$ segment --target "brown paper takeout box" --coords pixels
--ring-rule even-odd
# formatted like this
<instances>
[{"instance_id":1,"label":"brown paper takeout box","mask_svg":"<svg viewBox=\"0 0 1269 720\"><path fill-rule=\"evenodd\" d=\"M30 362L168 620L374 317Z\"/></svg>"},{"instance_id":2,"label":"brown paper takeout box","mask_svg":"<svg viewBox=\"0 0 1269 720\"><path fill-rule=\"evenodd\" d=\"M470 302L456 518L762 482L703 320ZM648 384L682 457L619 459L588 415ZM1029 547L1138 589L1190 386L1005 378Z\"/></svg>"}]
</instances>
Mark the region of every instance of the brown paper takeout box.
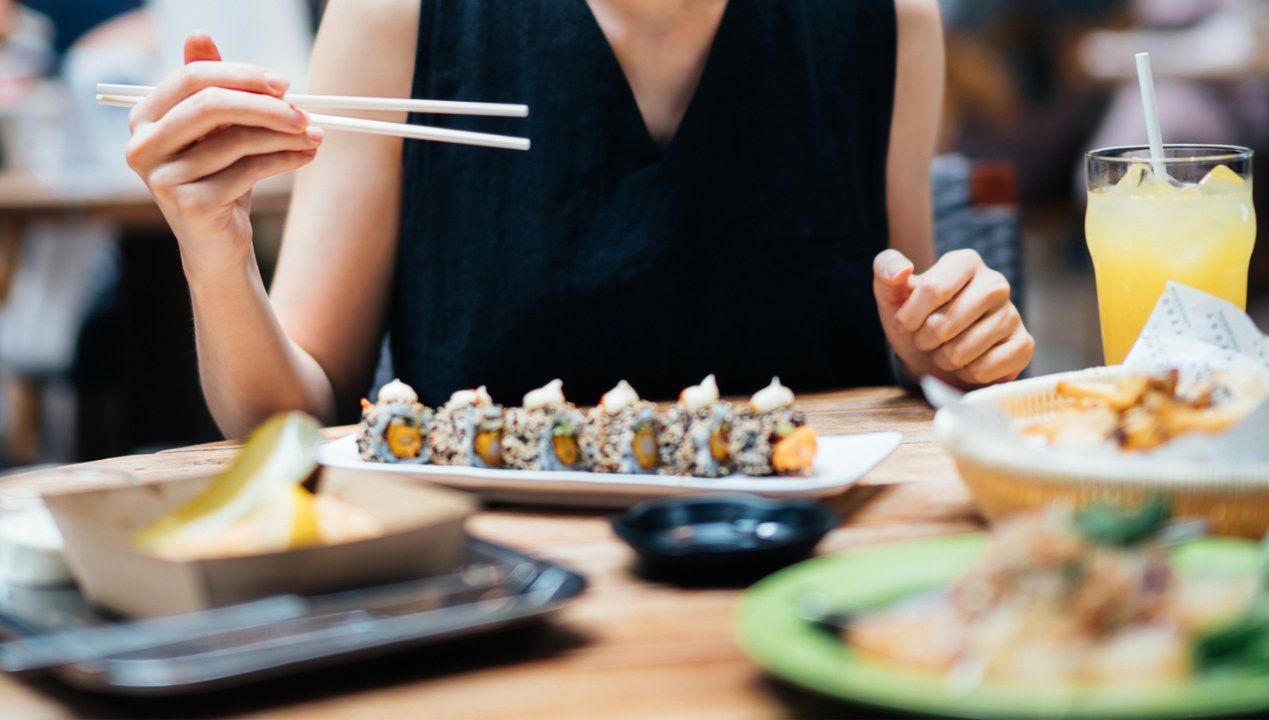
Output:
<instances>
[{"instance_id":1,"label":"brown paper takeout box","mask_svg":"<svg viewBox=\"0 0 1269 720\"><path fill-rule=\"evenodd\" d=\"M462 525L475 508L475 501L464 493L413 483L407 484L370 473L322 467L316 489L371 512L385 530L381 536L357 541L244 556L182 561L163 560L134 547L136 532L197 494L213 476L50 495L43 498L63 536L68 565L85 595L95 603L125 615L146 617L193 611L284 593L314 593L379 582L406 579L444 571L458 562L467 541Z\"/></svg>"}]
</instances>

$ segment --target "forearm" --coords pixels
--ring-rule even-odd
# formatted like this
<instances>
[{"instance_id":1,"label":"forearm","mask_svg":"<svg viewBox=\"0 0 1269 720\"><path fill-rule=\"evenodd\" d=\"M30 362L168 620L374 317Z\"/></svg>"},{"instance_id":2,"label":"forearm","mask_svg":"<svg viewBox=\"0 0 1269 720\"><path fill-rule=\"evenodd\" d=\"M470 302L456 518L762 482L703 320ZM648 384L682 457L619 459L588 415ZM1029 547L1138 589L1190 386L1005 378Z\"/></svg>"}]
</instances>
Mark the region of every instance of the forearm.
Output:
<instances>
[{"instance_id":1,"label":"forearm","mask_svg":"<svg viewBox=\"0 0 1269 720\"><path fill-rule=\"evenodd\" d=\"M328 423L335 418L334 392L327 375L313 357L288 338L273 311L254 257L248 254L239 267L212 278L190 277L200 375L206 402L221 431L228 437L240 437L272 413L285 410L303 410Z\"/></svg>"},{"instance_id":2,"label":"forearm","mask_svg":"<svg viewBox=\"0 0 1269 720\"><path fill-rule=\"evenodd\" d=\"M944 85L944 57L941 20L935 0L896 0L898 41L893 110L887 162L886 200L889 223L889 247L902 253L914 264L917 274L926 271L936 261L935 252L930 179L931 163L935 150Z\"/></svg>"},{"instance_id":3,"label":"forearm","mask_svg":"<svg viewBox=\"0 0 1269 720\"><path fill-rule=\"evenodd\" d=\"M934 239L933 212L929 192L914 189L912 194L905 198L891 202L889 247L899 251L912 261L918 273L928 270L935 262L937 254Z\"/></svg>"},{"instance_id":4,"label":"forearm","mask_svg":"<svg viewBox=\"0 0 1269 720\"><path fill-rule=\"evenodd\" d=\"M225 435L241 436L273 412L302 409L328 422L335 420L339 394L349 403L368 381L379 346L395 248L396 226L383 220L399 214L401 140L392 138L343 137L325 152L324 169L297 181L272 297L266 291L253 255L250 201L252 189L260 180L311 165L325 138L324 131L285 99L289 81L264 67L223 61L212 38L196 31L186 38L184 68L164 78L131 112L127 162L146 183L177 238L192 297L201 380L210 411ZM329 94L408 97L413 66L403 61L414 56L418 4L403 0L331 2L313 60L313 87ZM374 19L373 31L361 21ZM360 61L372 55L378 64Z\"/></svg>"}]
</instances>

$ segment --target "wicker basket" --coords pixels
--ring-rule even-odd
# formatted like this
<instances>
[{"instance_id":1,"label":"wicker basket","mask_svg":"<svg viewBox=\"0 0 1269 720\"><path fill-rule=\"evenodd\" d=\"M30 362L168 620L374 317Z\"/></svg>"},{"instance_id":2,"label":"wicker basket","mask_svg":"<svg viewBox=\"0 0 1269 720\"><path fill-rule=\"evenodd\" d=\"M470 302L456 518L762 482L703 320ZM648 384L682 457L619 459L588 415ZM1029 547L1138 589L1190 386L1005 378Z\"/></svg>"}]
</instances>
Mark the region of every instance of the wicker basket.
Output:
<instances>
[{"instance_id":1,"label":"wicker basket","mask_svg":"<svg viewBox=\"0 0 1269 720\"><path fill-rule=\"evenodd\" d=\"M1059 453L1002 441L989 431L971 426L943 409L935 418L936 433L955 459L956 465L984 515L991 519L1054 502L1065 502L1077 507L1093 502L1138 503L1150 496L1169 496L1177 517L1206 517L1215 533L1259 538L1269 527L1269 463L1234 463L1162 461L1129 454L1111 456ZM965 397L967 403L995 406L1014 419L1042 419L1044 415L1072 402L1056 394L1058 381L1109 379L1126 372L1119 367L1090 369L1029 379L974 391Z\"/></svg>"}]
</instances>

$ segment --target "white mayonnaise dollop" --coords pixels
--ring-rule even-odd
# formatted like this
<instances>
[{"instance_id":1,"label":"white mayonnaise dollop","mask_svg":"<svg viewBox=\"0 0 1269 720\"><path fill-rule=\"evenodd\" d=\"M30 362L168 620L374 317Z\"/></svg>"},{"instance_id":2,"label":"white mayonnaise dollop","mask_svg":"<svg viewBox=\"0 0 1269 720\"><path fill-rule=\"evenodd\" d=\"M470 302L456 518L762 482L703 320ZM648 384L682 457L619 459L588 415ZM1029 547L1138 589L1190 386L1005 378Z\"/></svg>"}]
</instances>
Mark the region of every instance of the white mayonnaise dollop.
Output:
<instances>
[{"instance_id":1,"label":"white mayonnaise dollop","mask_svg":"<svg viewBox=\"0 0 1269 720\"><path fill-rule=\"evenodd\" d=\"M556 379L537 389L531 391L524 396L522 406L527 409L536 409L565 403L565 398L562 388L562 380Z\"/></svg>"},{"instance_id":2,"label":"white mayonnaise dollop","mask_svg":"<svg viewBox=\"0 0 1269 720\"><path fill-rule=\"evenodd\" d=\"M793 392L781 384L777 376L766 388L755 393L750 400L750 408L758 413L767 412L783 407L791 406L795 400Z\"/></svg>"},{"instance_id":3,"label":"white mayonnaise dollop","mask_svg":"<svg viewBox=\"0 0 1269 720\"><path fill-rule=\"evenodd\" d=\"M638 401L639 397L631 385L623 379L614 388L603 395L600 402L601 407L609 414L615 414Z\"/></svg>"},{"instance_id":4,"label":"white mayonnaise dollop","mask_svg":"<svg viewBox=\"0 0 1269 720\"><path fill-rule=\"evenodd\" d=\"M452 394L450 400L446 403L446 407L452 409L458 409L469 406L483 406L492 405L492 400L487 391L486 386L481 386L475 389L459 390Z\"/></svg>"},{"instance_id":5,"label":"white mayonnaise dollop","mask_svg":"<svg viewBox=\"0 0 1269 720\"><path fill-rule=\"evenodd\" d=\"M377 397L379 402L417 402L418 398L417 394L411 386L403 382L398 379L394 379L380 388Z\"/></svg>"},{"instance_id":6,"label":"white mayonnaise dollop","mask_svg":"<svg viewBox=\"0 0 1269 720\"><path fill-rule=\"evenodd\" d=\"M690 412L694 412L719 401L719 392L714 375L710 373L700 384L685 388L680 395L680 403Z\"/></svg>"}]
</instances>

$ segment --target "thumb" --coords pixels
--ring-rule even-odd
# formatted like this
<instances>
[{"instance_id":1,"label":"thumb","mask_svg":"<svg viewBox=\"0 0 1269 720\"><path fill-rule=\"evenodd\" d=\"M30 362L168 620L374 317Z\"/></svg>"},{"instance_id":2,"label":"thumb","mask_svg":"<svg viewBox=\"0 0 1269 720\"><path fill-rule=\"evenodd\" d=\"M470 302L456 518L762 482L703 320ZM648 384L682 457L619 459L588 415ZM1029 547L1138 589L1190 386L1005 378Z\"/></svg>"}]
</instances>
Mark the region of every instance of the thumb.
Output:
<instances>
[{"instance_id":1,"label":"thumb","mask_svg":"<svg viewBox=\"0 0 1269 720\"><path fill-rule=\"evenodd\" d=\"M184 60L186 64L199 61L221 61L222 57L214 41L208 33L199 29L190 33L185 40L184 51Z\"/></svg>"},{"instance_id":2,"label":"thumb","mask_svg":"<svg viewBox=\"0 0 1269 720\"><path fill-rule=\"evenodd\" d=\"M879 307L884 314L889 315L896 311L911 294L910 280L914 269L913 263L896 249L887 249L877 255L874 261L874 290Z\"/></svg>"}]
</instances>

